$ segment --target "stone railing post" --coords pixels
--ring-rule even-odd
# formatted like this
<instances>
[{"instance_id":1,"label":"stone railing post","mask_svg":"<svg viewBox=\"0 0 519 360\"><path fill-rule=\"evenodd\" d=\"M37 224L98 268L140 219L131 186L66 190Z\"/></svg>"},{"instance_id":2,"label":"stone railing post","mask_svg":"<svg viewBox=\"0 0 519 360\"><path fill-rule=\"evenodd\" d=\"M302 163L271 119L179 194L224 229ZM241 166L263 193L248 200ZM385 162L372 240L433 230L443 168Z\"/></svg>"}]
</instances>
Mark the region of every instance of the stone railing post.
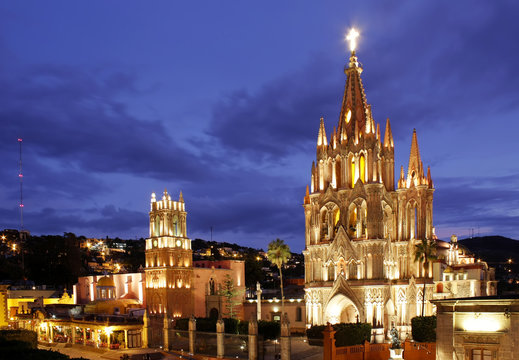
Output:
<instances>
[{"instance_id":1,"label":"stone railing post","mask_svg":"<svg viewBox=\"0 0 519 360\"><path fill-rule=\"evenodd\" d=\"M327 323L327 325L323 332L323 360L334 360L336 355L335 336L336 331L333 328L330 323Z\"/></svg>"},{"instance_id":2,"label":"stone railing post","mask_svg":"<svg viewBox=\"0 0 519 360\"><path fill-rule=\"evenodd\" d=\"M261 297L262 292L260 283L258 281L256 285L257 290L256 295L257 293L257 313L256 311L257 317L257 321L260 321L261 319Z\"/></svg>"},{"instance_id":3,"label":"stone railing post","mask_svg":"<svg viewBox=\"0 0 519 360\"><path fill-rule=\"evenodd\" d=\"M288 313L285 313L282 318L281 325L281 336L280 340L281 344L280 343L281 349L281 360L290 360L291 356L291 344L290 323L287 314Z\"/></svg>"},{"instance_id":4,"label":"stone railing post","mask_svg":"<svg viewBox=\"0 0 519 360\"><path fill-rule=\"evenodd\" d=\"M164 314L163 325L163 341L164 347L163 345L164 350L169 351L170 347L169 340L170 320L170 318L167 313Z\"/></svg>"},{"instance_id":5,"label":"stone railing post","mask_svg":"<svg viewBox=\"0 0 519 360\"><path fill-rule=\"evenodd\" d=\"M366 341L364 342L364 346L363 359L369 359L370 346L370 342Z\"/></svg>"},{"instance_id":6,"label":"stone railing post","mask_svg":"<svg viewBox=\"0 0 519 360\"><path fill-rule=\"evenodd\" d=\"M220 315L217 321L216 325L216 329L217 335L216 333L217 339L217 358L223 358L224 356L225 351L224 346L224 341L225 325L223 320Z\"/></svg>"},{"instance_id":7,"label":"stone railing post","mask_svg":"<svg viewBox=\"0 0 519 360\"><path fill-rule=\"evenodd\" d=\"M143 326L141 335L142 339L142 346L143 348L147 348L149 347L150 327L150 321L148 313L146 309L143 316Z\"/></svg>"},{"instance_id":8,"label":"stone railing post","mask_svg":"<svg viewBox=\"0 0 519 360\"><path fill-rule=\"evenodd\" d=\"M248 346L249 360L257 360L258 358L258 323L254 314L252 314L251 318L248 325L248 342L249 340Z\"/></svg>"},{"instance_id":9,"label":"stone railing post","mask_svg":"<svg viewBox=\"0 0 519 360\"><path fill-rule=\"evenodd\" d=\"M196 326L196 320L192 314L189 320L189 350L190 354L194 354L195 352L195 346Z\"/></svg>"}]
</instances>

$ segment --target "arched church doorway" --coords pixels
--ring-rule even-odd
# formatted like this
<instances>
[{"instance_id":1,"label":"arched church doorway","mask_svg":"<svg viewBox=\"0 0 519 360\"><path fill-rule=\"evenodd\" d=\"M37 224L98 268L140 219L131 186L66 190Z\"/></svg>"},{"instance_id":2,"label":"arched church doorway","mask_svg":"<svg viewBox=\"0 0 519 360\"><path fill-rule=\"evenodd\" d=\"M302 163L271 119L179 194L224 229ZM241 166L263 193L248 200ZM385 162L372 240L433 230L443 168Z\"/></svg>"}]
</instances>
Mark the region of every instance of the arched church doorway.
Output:
<instances>
[{"instance_id":1,"label":"arched church doorway","mask_svg":"<svg viewBox=\"0 0 519 360\"><path fill-rule=\"evenodd\" d=\"M212 319L218 319L219 313L219 312L216 308L212 308L209 313L209 318Z\"/></svg>"},{"instance_id":2,"label":"arched church doorway","mask_svg":"<svg viewBox=\"0 0 519 360\"><path fill-rule=\"evenodd\" d=\"M357 308L351 299L342 294L336 294L328 303L325 313L325 322L330 322L331 324L342 323L355 323L359 318L360 320L359 312Z\"/></svg>"}]
</instances>

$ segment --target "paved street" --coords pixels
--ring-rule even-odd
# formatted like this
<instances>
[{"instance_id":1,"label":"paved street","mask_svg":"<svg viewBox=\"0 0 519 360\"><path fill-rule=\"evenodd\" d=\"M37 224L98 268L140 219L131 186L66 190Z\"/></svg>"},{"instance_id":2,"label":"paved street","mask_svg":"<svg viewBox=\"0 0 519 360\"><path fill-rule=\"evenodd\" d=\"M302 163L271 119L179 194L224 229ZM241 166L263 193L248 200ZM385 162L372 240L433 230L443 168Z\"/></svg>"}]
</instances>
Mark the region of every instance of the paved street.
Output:
<instances>
[{"instance_id":1,"label":"paved street","mask_svg":"<svg viewBox=\"0 0 519 360\"><path fill-rule=\"evenodd\" d=\"M132 360L147 360L144 356L149 355L149 360L168 359L185 359L187 358L153 349L142 349L116 350L109 350L97 349L90 347L77 346L71 347L65 347L65 344L57 344L52 347L40 345L39 349L58 351L73 358L83 358L91 360L119 360L124 354L128 354ZM308 345L304 337L292 337L291 346L292 359L305 360L318 360L322 359L322 347L312 346ZM264 360L274 360L276 352L279 352L279 345L272 342L265 342L264 351Z\"/></svg>"}]
</instances>

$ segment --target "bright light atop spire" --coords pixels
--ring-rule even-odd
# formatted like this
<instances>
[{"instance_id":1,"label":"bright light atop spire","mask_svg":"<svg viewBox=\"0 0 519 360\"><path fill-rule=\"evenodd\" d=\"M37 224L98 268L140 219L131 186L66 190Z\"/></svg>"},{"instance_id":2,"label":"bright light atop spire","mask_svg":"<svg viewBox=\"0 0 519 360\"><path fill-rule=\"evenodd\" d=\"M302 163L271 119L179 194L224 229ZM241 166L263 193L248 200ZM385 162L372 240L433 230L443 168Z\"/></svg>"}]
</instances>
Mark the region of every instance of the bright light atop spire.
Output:
<instances>
[{"instance_id":1,"label":"bright light atop spire","mask_svg":"<svg viewBox=\"0 0 519 360\"><path fill-rule=\"evenodd\" d=\"M360 34L359 33L355 28L351 28L349 32L346 37L346 39L349 43L349 45L350 51L354 52L356 48L357 44L357 38L358 38Z\"/></svg>"}]
</instances>

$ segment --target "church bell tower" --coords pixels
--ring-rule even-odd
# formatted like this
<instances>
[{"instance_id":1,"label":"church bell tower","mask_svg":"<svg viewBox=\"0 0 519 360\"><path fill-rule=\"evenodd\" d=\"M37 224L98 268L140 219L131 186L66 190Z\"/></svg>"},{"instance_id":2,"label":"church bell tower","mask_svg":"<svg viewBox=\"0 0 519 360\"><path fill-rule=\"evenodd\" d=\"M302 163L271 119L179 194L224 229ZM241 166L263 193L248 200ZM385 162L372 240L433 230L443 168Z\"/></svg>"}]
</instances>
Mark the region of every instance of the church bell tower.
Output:
<instances>
[{"instance_id":1,"label":"church bell tower","mask_svg":"<svg viewBox=\"0 0 519 360\"><path fill-rule=\"evenodd\" d=\"M172 317L187 317L192 315L194 311L193 302L193 274L191 241L187 236L185 203L181 192L178 201L173 201L165 189L161 200L157 200L154 192L151 196L150 223L150 236L146 241L145 259L146 265L145 271L146 279L146 306L149 314L166 314Z\"/></svg>"}]
</instances>

